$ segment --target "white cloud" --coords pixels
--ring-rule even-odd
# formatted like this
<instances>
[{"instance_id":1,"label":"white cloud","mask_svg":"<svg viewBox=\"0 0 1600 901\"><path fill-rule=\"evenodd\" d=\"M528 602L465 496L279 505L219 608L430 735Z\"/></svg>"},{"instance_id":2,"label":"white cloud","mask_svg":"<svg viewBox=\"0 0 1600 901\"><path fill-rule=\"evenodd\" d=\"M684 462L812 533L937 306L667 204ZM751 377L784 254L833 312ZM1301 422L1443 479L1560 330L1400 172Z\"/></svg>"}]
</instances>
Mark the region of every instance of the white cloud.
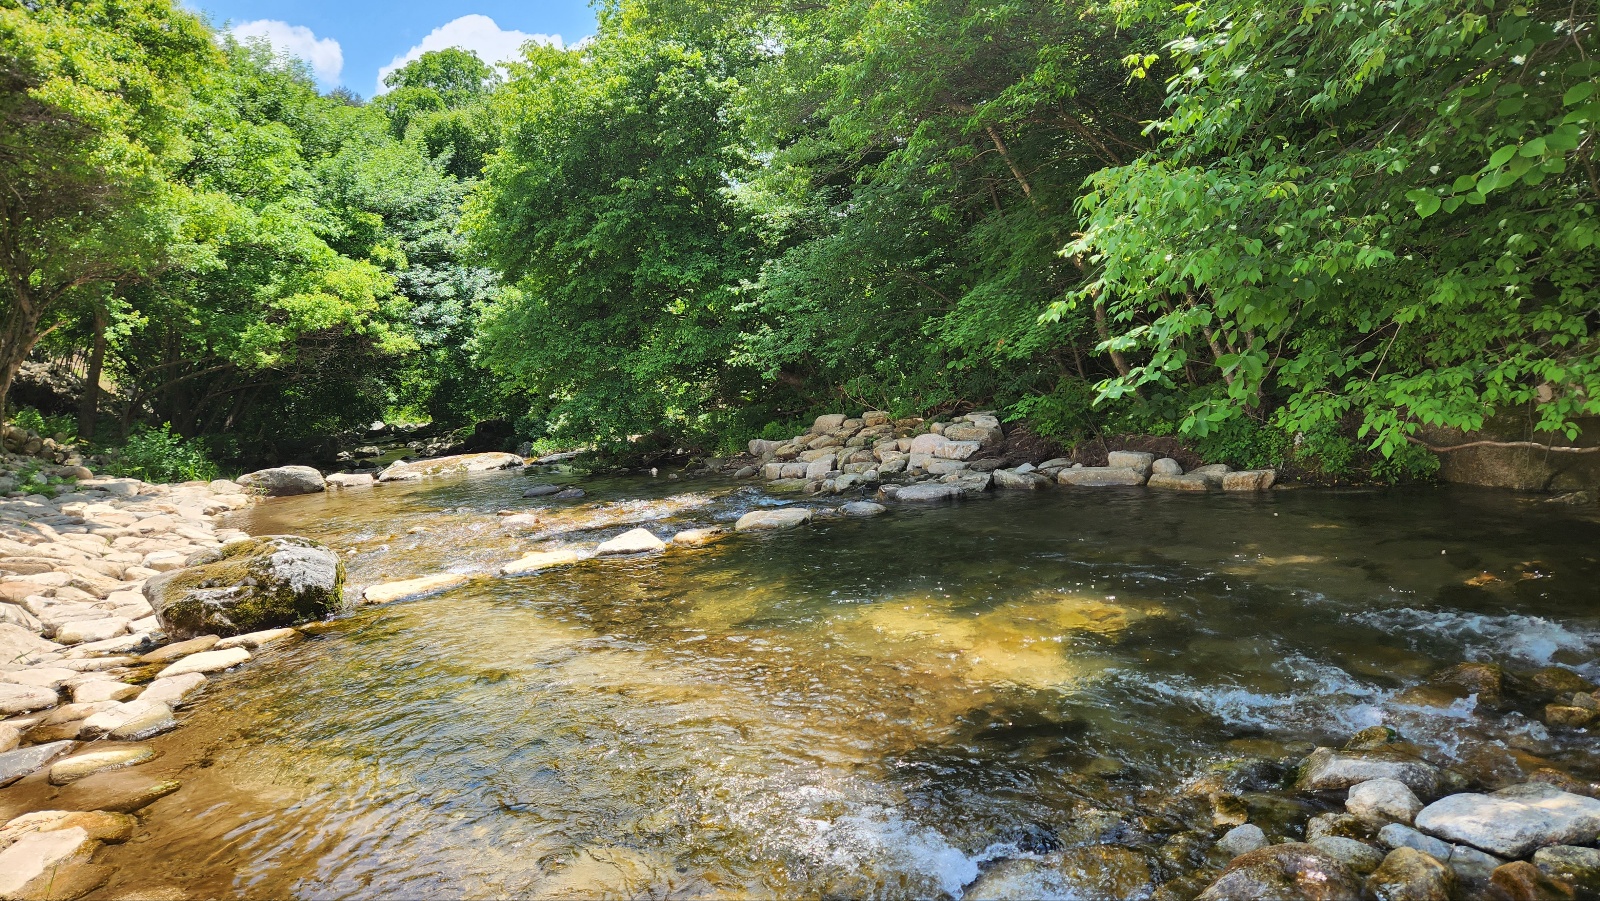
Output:
<instances>
[{"instance_id":1,"label":"white cloud","mask_svg":"<svg viewBox=\"0 0 1600 901\"><path fill-rule=\"evenodd\" d=\"M457 47L475 52L483 60L492 64L518 59L520 47L529 40L542 44L557 47L563 46L561 35L530 34L515 30L502 30L491 17L478 14L472 14L460 17L434 30L420 42L379 70L374 96L385 93L388 89L383 80L390 73L419 58L423 53Z\"/></svg>"},{"instance_id":2,"label":"white cloud","mask_svg":"<svg viewBox=\"0 0 1600 901\"><path fill-rule=\"evenodd\" d=\"M330 38L318 39L312 30L304 26L294 26L282 21L262 19L235 25L229 29L230 33L241 40L248 38L265 38L277 54L297 57L308 63L316 77L322 82L332 85L338 84L343 64L342 48L337 40Z\"/></svg>"}]
</instances>

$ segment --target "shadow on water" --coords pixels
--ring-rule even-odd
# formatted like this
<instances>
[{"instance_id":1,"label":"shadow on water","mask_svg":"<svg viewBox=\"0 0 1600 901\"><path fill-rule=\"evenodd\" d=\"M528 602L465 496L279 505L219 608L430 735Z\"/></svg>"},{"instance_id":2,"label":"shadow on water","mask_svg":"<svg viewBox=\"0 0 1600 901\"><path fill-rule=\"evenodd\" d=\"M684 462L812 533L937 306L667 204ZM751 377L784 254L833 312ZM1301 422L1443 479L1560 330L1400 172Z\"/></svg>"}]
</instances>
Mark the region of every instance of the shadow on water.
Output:
<instances>
[{"instance_id":1,"label":"shadow on water","mask_svg":"<svg viewBox=\"0 0 1600 901\"><path fill-rule=\"evenodd\" d=\"M717 480L595 479L576 503L520 498L536 477L500 474L266 503L238 523L256 533L291 531L321 539L346 554L352 587L446 570L486 575L446 594L357 612L307 640L214 681L146 771L183 780L184 788L147 809L143 842L105 851L119 874L96 898L167 888L213 897L956 896L992 857L1091 841L1142 847L1168 879L1198 858L1177 848L1162 801L1216 761L1242 756L1289 757L1306 742L1333 742L1370 723L1391 722L1447 758L1483 725L1460 711L1402 705L1395 697L1443 665L1480 656L1527 668L1558 662L1590 671L1600 630L1591 588L1600 581L1600 525L1564 509L1490 492L1276 492L1260 497L1168 497L1137 490L1059 491L892 512L872 521L828 520L792 533L743 537L647 559L593 561L528 578L486 576L529 549L591 544L641 524L664 536L683 527L724 524L773 497ZM1560 739L1531 734L1523 744L1541 759L1576 760ZM536 513L539 522L507 526L500 511Z\"/></svg>"}]
</instances>

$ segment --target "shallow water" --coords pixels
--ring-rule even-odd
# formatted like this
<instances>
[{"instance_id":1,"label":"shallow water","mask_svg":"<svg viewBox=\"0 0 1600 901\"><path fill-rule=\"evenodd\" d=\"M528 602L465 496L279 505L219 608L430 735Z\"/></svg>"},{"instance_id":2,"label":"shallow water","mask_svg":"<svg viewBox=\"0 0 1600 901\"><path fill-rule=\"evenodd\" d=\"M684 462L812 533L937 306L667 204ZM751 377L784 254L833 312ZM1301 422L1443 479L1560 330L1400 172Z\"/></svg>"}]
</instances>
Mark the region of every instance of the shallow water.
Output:
<instances>
[{"instance_id":1,"label":"shallow water","mask_svg":"<svg viewBox=\"0 0 1600 901\"><path fill-rule=\"evenodd\" d=\"M346 553L352 594L368 584L447 570L484 576L435 597L363 610L211 684L179 731L155 740L164 757L140 770L183 780L184 789L147 809L143 840L104 851L119 875L94 898L170 889L208 897L957 897L987 861L1058 844L1116 841L1148 853L1159 882L1207 863L1174 851L1161 803L1213 762L1238 755L1286 756L1386 721L1448 760L1493 747L1501 776L1548 762L1594 778L1587 736L1550 738L1536 722L1472 716L1470 700L1435 708L1394 699L1446 664L1486 658L1524 669L1560 662L1593 675L1600 630L1600 522L1567 508L1491 491L1275 492L1260 496L1186 496L1107 488L1000 496L757 537L737 535L709 547L508 579L488 574L527 550L593 543L641 524L660 533L730 521L753 506L783 501L722 480L594 479L575 505L519 498L522 487L548 477L499 474L269 502L234 523L257 533L295 531ZM545 509L539 526L506 529L495 513ZM1272 822L1270 799L1252 799L1252 820ZM1283 800L1285 831L1309 812Z\"/></svg>"}]
</instances>

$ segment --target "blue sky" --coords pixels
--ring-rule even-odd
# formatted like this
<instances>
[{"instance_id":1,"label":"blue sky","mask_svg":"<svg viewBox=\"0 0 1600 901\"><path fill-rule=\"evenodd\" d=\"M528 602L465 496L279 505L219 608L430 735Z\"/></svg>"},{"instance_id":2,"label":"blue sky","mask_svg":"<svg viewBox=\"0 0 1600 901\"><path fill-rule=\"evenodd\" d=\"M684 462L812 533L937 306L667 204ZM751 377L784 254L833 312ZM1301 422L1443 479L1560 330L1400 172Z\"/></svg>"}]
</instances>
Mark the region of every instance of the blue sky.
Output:
<instances>
[{"instance_id":1,"label":"blue sky","mask_svg":"<svg viewBox=\"0 0 1600 901\"><path fill-rule=\"evenodd\" d=\"M586 0L352 0L182 0L186 7L202 12L219 28L229 23L242 34L265 37L280 51L307 60L324 90L342 85L367 98L378 92L382 72L430 50L462 45L490 61L507 58L527 38L570 46L596 31L596 17Z\"/></svg>"}]
</instances>

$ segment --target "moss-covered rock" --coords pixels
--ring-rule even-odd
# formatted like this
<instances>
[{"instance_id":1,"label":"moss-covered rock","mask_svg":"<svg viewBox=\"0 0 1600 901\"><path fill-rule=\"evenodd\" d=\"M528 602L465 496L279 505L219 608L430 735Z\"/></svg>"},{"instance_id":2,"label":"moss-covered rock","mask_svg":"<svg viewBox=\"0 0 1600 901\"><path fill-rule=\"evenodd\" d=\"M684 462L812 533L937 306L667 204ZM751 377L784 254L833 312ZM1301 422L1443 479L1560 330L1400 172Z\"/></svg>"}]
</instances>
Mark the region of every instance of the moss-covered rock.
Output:
<instances>
[{"instance_id":1,"label":"moss-covered rock","mask_svg":"<svg viewBox=\"0 0 1600 901\"><path fill-rule=\"evenodd\" d=\"M313 621L346 610L343 594L345 570L337 555L322 544L295 536L262 536L194 556L187 567L150 578L143 590L167 635L179 638L204 634L230 636Z\"/></svg>"}]
</instances>

